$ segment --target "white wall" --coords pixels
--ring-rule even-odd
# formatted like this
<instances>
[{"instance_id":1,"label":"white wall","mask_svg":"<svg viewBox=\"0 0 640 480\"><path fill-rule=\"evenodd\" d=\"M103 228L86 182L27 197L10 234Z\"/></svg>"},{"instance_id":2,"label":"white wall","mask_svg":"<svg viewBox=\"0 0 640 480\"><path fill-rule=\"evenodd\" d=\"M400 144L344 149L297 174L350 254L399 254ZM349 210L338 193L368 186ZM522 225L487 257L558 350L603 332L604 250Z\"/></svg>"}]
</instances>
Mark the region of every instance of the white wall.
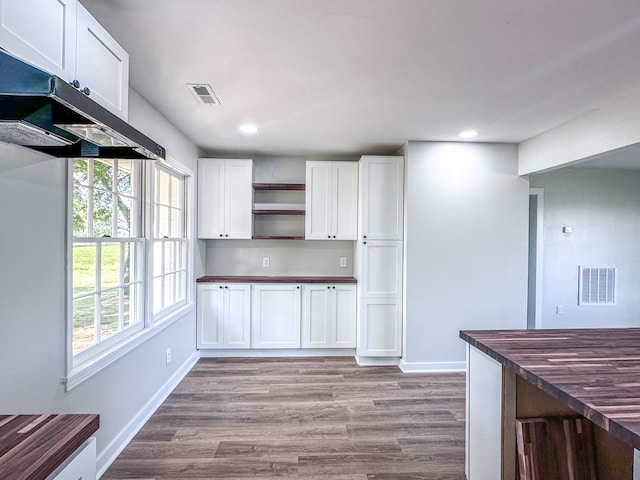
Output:
<instances>
[{"instance_id":1,"label":"white wall","mask_svg":"<svg viewBox=\"0 0 640 480\"><path fill-rule=\"evenodd\" d=\"M519 174L523 175L551 169L555 167L570 164L582 159L640 142L640 91L597 110L586 114L574 120L523 142L519 144Z\"/></svg>"},{"instance_id":2,"label":"white wall","mask_svg":"<svg viewBox=\"0 0 640 480\"><path fill-rule=\"evenodd\" d=\"M640 327L640 319L637 314L640 309L640 253L637 240L640 235L640 171L564 169L531 176L531 186L544 188L544 243L542 328L611 327ZM593 266L617 266L617 306L578 306L578 265ZM562 233L562 226L572 226L573 234ZM563 307L561 316L555 312L558 305Z\"/></svg>"},{"instance_id":3,"label":"white wall","mask_svg":"<svg viewBox=\"0 0 640 480\"><path fill-rule=\"evenodd\" d=\"M467 143L408 142L406 165L406 223L405 348L402 363L409 368L464 368L465 345L459 338L459 329L478 329L525 328L527 296L528 180L517 176L517 149L516 145Z\"/></svg>"},{"instance_id":4,"label":"white wall","mask_svg":"<svg viewBox=\"0 0 640 480\"><path fill-rule=\"evenodd\" d=\"M144 407L180 372L180 368L193 360L195 352L195 309L138 348L67 393L61 381L65 374L65 228L66 215L65 194L65 160L47 157L16 146L0 144L0 223L4 227L0 239L1 264L0 289L0 321L3 327L0 339L0 409L2 413L72 412L100 414L101 427L98 432L98 467L102 468L130 432L130 423L141 420ZM130 98L130 120L133 125L166 147L170 155L194 169L197 152L195 147L142 99L133 92ZM165 351L170 345L174 359L169 366L165 365Z\"/></svg>"}]
</instances>

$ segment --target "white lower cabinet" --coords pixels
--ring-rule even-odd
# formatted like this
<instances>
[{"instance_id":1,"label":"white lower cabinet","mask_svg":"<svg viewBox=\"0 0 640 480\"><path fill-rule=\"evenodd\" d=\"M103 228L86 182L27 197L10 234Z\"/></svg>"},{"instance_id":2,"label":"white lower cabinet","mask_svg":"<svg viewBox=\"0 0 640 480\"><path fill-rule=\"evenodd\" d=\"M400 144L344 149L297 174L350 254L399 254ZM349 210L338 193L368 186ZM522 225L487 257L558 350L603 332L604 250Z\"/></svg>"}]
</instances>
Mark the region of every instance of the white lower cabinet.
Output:
<instances>
[{"instance_id":1,"label":"white lower cabinet","mask_svg":"<svg viewBox=\"0 0 640 480\"><path fill-rule=\"evenodd\" d=\"M62 465L47 478L47 480L96 480L96 439L91 437L69 457L65 461Z\"/></svg>"},{"instance_id":2,"label":"white lower cabinet","mask_svg":"<svg viewBox=\"0 0 640 480\"><path fill-rule=\"evenodd\" d=\"M355 348L356 340L356 285L342 285L308 284L303 286L302 311L302 330L301 347L306 348Z\"/></svg>"},{"instance_id":3,"label":"white lower cabinet","mask_svg":"<svg viewBox=\"0 0 640 480\"><path fill-rule=\"evenodd\" d=\"M241 349L250 348L251 296L251 286L247 284L231 283L227 284L207 283L198 284L197 296L197 347L203 349Z\"/></svg>"},{"instance_id":4,"label":"white lower cabinet","mask_svg":"<svg viewBox=\"0 0 640 480\"><path fill-rule=\"evenodd\" d=\"M251 330L251 348L300 348L301 292L301 286L294 284L254 284L252 291Z\"/></svg>"},{"instance_id":5,"label":"white lower cabinet","mask_svg":"<svg viewBox=\"0 0 640 480\"><path fill-rule=\"evenodd\" d=\"M358 355L363 356L400 356L402 352L402 299L360 298L359 336Z\"/></svg>"}]
</instances>

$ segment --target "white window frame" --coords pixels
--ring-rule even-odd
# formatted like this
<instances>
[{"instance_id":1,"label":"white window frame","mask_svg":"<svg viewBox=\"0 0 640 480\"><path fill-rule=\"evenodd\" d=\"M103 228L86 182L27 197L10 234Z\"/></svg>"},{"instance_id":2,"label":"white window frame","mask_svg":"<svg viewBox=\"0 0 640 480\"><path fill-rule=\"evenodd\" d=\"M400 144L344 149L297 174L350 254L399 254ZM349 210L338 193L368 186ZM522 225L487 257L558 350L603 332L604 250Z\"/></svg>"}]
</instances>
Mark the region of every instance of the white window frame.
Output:
<instances>
[{"instance_id":1,"label":"white window frame","mask_svg":"<svg viewBox=\"0 0 640 480\"><path fill-rule=\"evenodd\" d=\"M140 240L143 244L142 275L143 280L142 295L143 312L142 321L112 335L99 344L99 348L89 348L81 355L73 355L73 286L72 282L74 233L73 228L73 159L69 159L66 165L67 173L67 258L66 263L67 271L66 358L66 376L62 379L67 391L80 384L159 333L179 319L195 309L195 283L193 263L195 242L193 230L194 198L194 172L168 156L162 163L163 167L185 177L186 250L185 255L185 301L154 316L152 312L152 270L153 252L152 217L154 209L153 185L155 181L155 167L160 161L142 160L142 224L143 234ZM105 241L123 240L114 238L106 238Z\"/></svg>"},{"instance_id":2,"label":"white window frame","mask_svg":"<svg viewBox=\"0 0 640 480\"><path fill-rule=\"evenodd\" d=\"M151 208L151 225L149 229L150 235L149 247L148 251L149 255L148 265L149 305L148 311L152 322L155 323L161 321L174 311L183 307L187 303L189 294L188 290L188 282L186 282L184 290L184 298L154 313L154 302L155 298L154 281L159 277L154 270L155 258L155 247L158 242L163 244L171 242L184 244L180 253L184 267L183 271L185 279L189 276L189 253L188 220L189 204L188 199L189 187L188 189L189 178L187 175L165 162L166 163L155 163L153 167L153 173L150 177L151 186L150 190ZM157 174L159 170L176 177L182 177L183 185L182 199L183 223L184 237L166 237L164 238L156 237L155 225L156 205L156 196ZM163 270L162 277L166 277L171 274L180 270L172 271L168 273Z\"/></svg>"}]
</instances>

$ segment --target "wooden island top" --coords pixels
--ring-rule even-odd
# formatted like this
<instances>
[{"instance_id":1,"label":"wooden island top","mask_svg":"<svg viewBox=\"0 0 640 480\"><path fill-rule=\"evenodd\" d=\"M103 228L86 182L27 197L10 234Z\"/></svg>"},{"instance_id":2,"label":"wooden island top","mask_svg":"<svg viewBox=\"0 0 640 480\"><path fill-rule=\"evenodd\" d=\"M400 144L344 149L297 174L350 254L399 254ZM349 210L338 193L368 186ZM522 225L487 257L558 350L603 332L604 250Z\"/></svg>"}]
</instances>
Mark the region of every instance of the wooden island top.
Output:
<instances>
[{"instance_id":1,"label":"wooden island top","mask_svg":"<svg viewBox=\"0 0 640 480\"><path fill-rule=\"evenodd\" d=\"M43 415L0 415L0 479L23 480L40 480L46 478L87 440L96 432L99 426L99 416L92 414L45 414Z\"/></svg>"},{"instance_id":2,"label":"wooden island top","mask_svg":"<svg viewBox=\"0 0 640 480\"><path fill-rule=\"evenodd\" d=\"M471 345L534 385L620 439L640 450L640 328L617 328L611 329L525 330L481 331L460 331L460 337Z\"/></svg>"}]
</instances>

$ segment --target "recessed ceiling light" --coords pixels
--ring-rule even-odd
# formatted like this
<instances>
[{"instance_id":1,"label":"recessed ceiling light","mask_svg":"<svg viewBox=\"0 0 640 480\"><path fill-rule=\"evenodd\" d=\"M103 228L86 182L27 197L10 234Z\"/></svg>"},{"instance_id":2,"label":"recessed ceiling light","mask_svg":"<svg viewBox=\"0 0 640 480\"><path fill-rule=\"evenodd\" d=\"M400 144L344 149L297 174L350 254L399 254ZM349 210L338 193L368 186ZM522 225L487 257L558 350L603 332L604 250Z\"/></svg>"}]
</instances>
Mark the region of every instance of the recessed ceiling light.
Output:
<instances>
[{"instance_id":1,"label":"recessed ceiling light","mask_svg":"<svg viewBox=\"0 0 640 480\"><path fill-rule=\"evenodd\" d=\"M250 134L255 133L258 131L258 127L256 125L250 124L244 124L239 127L240 131L244 133Z\"/></svg>"},{"instance_id":2,"label":"recessed ceiling light","mask_svg":"<svg viewBox=\"0 0 640 480\"><path fill-rule=\"evenodd\" d=\"M458 137L463 138L473 138L477 136L478 134L478 132L474 130L465 130L461 132L460 132L458 136Z\"/></svg>"}]
</instances>

